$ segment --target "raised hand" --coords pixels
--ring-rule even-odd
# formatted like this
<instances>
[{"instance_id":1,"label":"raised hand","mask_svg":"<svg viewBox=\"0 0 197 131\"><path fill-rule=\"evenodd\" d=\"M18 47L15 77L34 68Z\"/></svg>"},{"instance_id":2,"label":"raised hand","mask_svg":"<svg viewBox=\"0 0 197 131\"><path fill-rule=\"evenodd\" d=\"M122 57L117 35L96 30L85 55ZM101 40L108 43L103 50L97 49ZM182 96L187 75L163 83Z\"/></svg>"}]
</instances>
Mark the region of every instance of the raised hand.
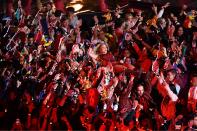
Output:
<instances>
[{"instance_id":1,"label":"raised hand","mask_svg":"<svg viewBox=\"0 0 197 131\"><path fill-rule=\"evenodd\" d=\"M170 6L170 2L168 2L163 6L162 7L162 8L166 8Z\"/></svg>"},{"instance_id":2,"label":"raised hand","mask_svg":"<svg viewBox=\"0 0 197 131\"><path fill-rule=\"evenodd\" d=\"M61 74L59 73L55 75L54 80L56 81L60 79Z\"/></svg>"},{"instance_id":3,"label":"raised hand","mask_svg":"<svg viewBox=\"0 0 197 131\"><path fill-rule=\"evenodd\" d=\"M159 72L159 64L157 60L155 60L152 64L152 71L156 74L160 73Z\"/></svg>"},{"instance_id":4,"label":"raised hand","mask_svg":"<svg viewBox=\"0 0 197 131\"><path fill-rule=\"evenodd\" d=\"M115 93L114 95L115 97L117 102L119 102L120 96L117 96Z\"/></svg>"},{"instance_id":5,"label":"raised hand","mask_svg":"<svg viewBox=\"0 0 197 131\"><path fill-rule=\"evenodd\" d=\"M96 59L97 57L97 56L92 48L89 48L88 51L88 55L93 58Z\"/></svg>"},{"instance_id":6,"label":"raised hand","mask_svg":"<svg viewBox=\"0 0 197 131\"><path fill-rule=\"evenodd\" d=\"M72 50L72 54L77 53L78 53L80 49L79 50L79 46L80 45L77 44L73 45Z\"/></svg>"},{"instance_id":7,"label":"raised hand","mask_svg":"<svg viewBox=\"0 0 197 131\"><path fill-rule=\"evenodd\" d=\"M134 75L130 75L130 77L129 84L127 85L131 86L133 83L133 81L135 77Z\"/></svg>"},{"instance_id":8,"label":"raised hand","mask_svg":"<svg viewBox=\"0 0 197 131\"><path fill-rule=\"evenodd\" d=\"M170 66L170 59L168 57L165 61L163 68L166 69Z\"/></svg>"},{"instance_id":9,"label":"raised hand","mask_svg":"<svg viewBox=\"0 0 197 131\"><path fill-rule=\"evenodd\" d=\"M154 5L156 4L153 4L152 9L155 13L156 15L157 13L157 6Z\"/></svg>"},{"instance_id":10,"label":"raised hand","mask_svg":"<svg viewBox=\"0 0 197 131\"><path fill-rule=\"evenodd\" d=\"M21 0L18 0L18 7L21 8L22 7L21 2Z\"/></svg>"},{"instance_id":11,"label":"raised hand","mask_svg":"<svg viewBox=\"0 0 197 131\"><path fill-rule=\"evenodd\" d=\"M51 92L50 91L43 102L43 105L46 105L51 96Z\"/></svg>"},{"instance_id":12,"label":"raised hand","mask_svg":"<svg viewBox=\"0 0 197 131\"><path fill-rule=\"evenodd\" d=\"M182 10L186 10L188 7L188 6L184 4L182 7Z\"/></svg>"},{"instance_id":13,"label":"raised hand","mask_svg":"<svg viewBox=\"0 0 197 131\"><path fill-rule=\"evenodd\" d=\"M98 17L96 16L93 17L95 24L98 24L99 22Z\"/></svg>"},{"instance_id":14,"label":"raised hand","mask_svg":"<svg viewBox=\"0 0 197 131\"><path fill-rule=\"evenodd\" d=\"M119 80L116 76L113 80L113 85L116 86L118 84Z\"/></svg>"},{"instance_id":15,"label":"raised hand","mask_svg":"<svg viewBox=\"0 0 197 131\"><path fill-rule=\"evenodd\" d=\"M158 79L160 84L162 84L166 85L165 79L163 73L164 72L160 72L159 79Z\"/></svg>"}]
</instances>

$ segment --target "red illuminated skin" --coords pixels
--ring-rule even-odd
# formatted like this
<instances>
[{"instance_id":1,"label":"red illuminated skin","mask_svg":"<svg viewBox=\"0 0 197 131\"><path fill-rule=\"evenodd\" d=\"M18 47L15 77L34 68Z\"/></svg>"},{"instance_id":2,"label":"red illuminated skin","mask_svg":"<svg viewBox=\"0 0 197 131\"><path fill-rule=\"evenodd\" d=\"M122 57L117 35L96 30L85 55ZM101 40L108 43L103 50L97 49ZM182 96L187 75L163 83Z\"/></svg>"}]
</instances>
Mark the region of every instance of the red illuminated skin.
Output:
<instances>
[{"instance_id":1,"label":"red illuminated skin","mask_svg":"<svg viewBox=\"0 0 197 131\"><path fill-rule=\"evenodd\" d=\"M95 88L91 88L88 90L87 97L87 104L92 107L96 107L96 106L98 103L98 92Z\"/></svg>"},{"instance_id":2,"label":"red illuminated skin","mask_svg":"<svg viewBox=\"0 0 197 131\"><path fill-rule=\"evenodd\" d=\"M99 0L99 5L100 9L102 12L106 12L108 9L108 7L106 3L105 4L105 0Z\"/></svg>"}]
</instances>

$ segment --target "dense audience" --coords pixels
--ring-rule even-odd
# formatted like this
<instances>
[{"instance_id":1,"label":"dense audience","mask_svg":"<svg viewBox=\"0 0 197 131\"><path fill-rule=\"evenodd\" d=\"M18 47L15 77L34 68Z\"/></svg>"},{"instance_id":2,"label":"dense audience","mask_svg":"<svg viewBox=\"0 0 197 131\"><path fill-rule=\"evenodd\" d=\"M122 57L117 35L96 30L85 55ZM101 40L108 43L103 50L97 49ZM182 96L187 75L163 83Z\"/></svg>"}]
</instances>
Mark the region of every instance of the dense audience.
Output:
<instances>
[{"instance_id":1,"label":"dense audience","mask_svg":"<svg viewBox=\"0 0 197 131\"><path fill-rule=\"evenodd\" d=\"M166 13L170 4L168 3L160 7L153 5L150 11L138 9L117 7L114 11L108 11L103 14L104 23L95 15L92 19L94 22L94 26L84 29L84 21L77 16L73 8L67 8L64 13L54 8L53 3L47 3L47 5L43 5L35 15L27 15L22 6L19 0L17 8L10 17L5 17L1 20L0 51L0 125L0 130L122 130L181 130L190 131L197 130L197 48L196 44L197 40L197 24L196 20L197 12L184 5L180 11Z\"/></svg>"}]
</instances>

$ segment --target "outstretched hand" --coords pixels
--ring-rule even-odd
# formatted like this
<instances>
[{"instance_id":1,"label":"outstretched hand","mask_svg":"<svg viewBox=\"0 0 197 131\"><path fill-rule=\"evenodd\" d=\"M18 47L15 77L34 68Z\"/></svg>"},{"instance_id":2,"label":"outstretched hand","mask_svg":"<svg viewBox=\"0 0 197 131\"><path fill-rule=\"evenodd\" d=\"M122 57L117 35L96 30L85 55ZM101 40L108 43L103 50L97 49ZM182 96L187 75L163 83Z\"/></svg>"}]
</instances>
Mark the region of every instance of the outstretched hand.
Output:
<instances>
[{"instance_id":1,"label":"outstretched hand","mask_svg":"<svg viewBox=\"0 0 197 131\"><path fill-rule=\"evenodd\" d=\"M154 5L156 4L153 4L152 9L157 15L157 6Z\"/></svg>"},{"instance_id":2,"label":"outstretched hand","mask_svg":"<svg viewBox=\"0 0 197 131\"><path fill-rule=\"evenodd\" d=\"M170 6L170 2L167 2L166 4L162 6L162 8L166 8Z\"/></svg>"},{"instance_id":3,"label":"outstretched hand","mask_svg":"<svg viewBox=\"0 0 197 131\"><path fill-rule=\"evenodd\" d=\"M98 24L99 22L98 17L96 16L93 17L95 24Z\"/></svg>"},{"instance_id":4,"label":"outstretched hand","mask_svg":"<svg viewBox=\"0 0 197 131\"><path fill-rule=\"evenodd\" d=\"M159 64L157 60L155 60L152 64L152 70L155 74L159 74Z\"/></svg>"},{"instance_id":5,"label":"outstretched hand","mask_svg":"<svg viewBox=\"0 0 197 131\"><path fill-rule=\"evenodd\" d=\"M22 7L21 2L21 0L18 0L18 6L19 8Z\"/></svg>"},{"instance_id":6,"label":"outstretched hand","mask_svg":"<svg viewBox=\"0 0 197 131\"><path fill-rule=\"evenodd\" d=\"M88 51L88 55L93 58L96 59L97 57L97 56L92 48L89 48Z\"/></svg>"}]
</instances>

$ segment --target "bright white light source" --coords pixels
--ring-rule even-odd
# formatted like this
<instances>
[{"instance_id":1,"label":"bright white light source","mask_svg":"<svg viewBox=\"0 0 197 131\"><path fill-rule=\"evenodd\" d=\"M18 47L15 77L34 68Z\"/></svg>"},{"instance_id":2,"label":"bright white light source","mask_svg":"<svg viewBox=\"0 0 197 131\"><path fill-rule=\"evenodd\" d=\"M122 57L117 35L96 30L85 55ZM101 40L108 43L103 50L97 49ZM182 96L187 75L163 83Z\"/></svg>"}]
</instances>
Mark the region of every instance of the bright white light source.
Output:
<instances>
[{"instance_id":1,"label":"bright white light source","mask_svg":"<svg viewBox=\"0 0 197 131\"><path fill-rule=\"evenodd\" d=\"M81 4L74 4L66 7L69 8L67 7L72 7L76 10L74 11L80 11L78 10L82 9L83 5Z\"/></svg>"},{"instance_id":2,"label":"bright white light source","mask_svg":"<svg viewBox=\"0 0 197 131\"><path fill-rule=\"evenodd\" d=\"M74 4L78 2L83 2L83 0L73 0L69 3Z\"/></svg>"}]
</instances>

